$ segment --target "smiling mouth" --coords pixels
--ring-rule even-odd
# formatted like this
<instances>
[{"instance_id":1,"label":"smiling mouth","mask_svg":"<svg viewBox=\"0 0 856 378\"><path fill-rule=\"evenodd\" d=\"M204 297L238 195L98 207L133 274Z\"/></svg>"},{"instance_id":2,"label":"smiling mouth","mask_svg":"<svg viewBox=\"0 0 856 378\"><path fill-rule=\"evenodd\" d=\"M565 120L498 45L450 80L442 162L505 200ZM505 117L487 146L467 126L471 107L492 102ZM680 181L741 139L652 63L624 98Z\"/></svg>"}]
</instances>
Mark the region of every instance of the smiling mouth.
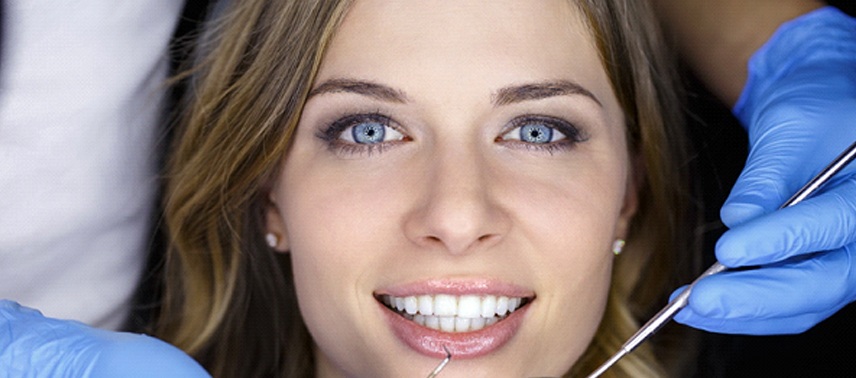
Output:
<instances>
[{"instance_id":1,"label":"smiling mouth","mask_svg":"<svg viewBox=\"0 0 856 378\"><path fill-rule=\"evenodd\" d=\"M459 295L438 294L436 295L426 295L397 297L390 295L376 295L376 299L392 311L407 319L427 328L450 333L459 333L476 331L494 324L504 319L514 312L528 305L534 299L530 297L516 297L485 295Z\"/></svg>"}]
</instances>

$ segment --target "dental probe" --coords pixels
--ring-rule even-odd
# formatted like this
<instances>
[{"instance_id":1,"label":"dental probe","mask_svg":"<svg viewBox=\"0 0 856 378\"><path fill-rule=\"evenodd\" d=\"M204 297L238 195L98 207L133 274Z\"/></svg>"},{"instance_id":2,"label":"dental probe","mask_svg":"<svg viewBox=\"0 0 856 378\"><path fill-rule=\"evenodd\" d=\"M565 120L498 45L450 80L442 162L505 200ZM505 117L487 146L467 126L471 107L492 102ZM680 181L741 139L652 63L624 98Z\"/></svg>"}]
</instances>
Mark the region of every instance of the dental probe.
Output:
<instances>
[{"instance_id":1,"label":"dental probe","mask_svg":"<svg viewBox=\"0 0 856 378\"><path fill-rule=\"evenodd\" d=\"M687 306L692 288L703 278L730 269L720 263L716 262L691 283L688 287L670 302L644 325L622 346L620 350L596 370L587 377L590 378L597 378L624 356L631 352L639 345L648 339L668 322L673 319L677 312ZM779 208L781 209L795 205L811 195L832 177L856 158L856 141L840 155Z\"/></svg>"},{"instance_id":2,"label":"dental probe","mask_svg":"<svg viewBox=\"0 0 856 378\"><path fill-rule=\"evenodd\" d=\"M447 346L443 345L443 348L446 353L446 356L441 362L427 377L428 378L435 378L445 367L451 360L452 355L446 347Z\"/></svg>"}]
</instances>

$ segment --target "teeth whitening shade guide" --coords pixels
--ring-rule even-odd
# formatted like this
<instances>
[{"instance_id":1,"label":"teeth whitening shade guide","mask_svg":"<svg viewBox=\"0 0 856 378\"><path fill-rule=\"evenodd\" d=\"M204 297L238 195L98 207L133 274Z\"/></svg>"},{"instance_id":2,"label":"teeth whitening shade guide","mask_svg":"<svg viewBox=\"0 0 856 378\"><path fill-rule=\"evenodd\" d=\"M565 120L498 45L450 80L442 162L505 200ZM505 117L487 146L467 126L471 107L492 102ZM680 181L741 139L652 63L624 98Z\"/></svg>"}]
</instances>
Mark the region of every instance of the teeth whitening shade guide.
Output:
<instances>
[{"instance_id":1,"label":"teeth whitening shade guide","mask_svg":"<svg viewBox=\"0 0 856 378\"><path fill-rule=\"evenodd\" d=\"M623 344L619 351L587 377L596 378L602 375L606 370L649 338L667 323L674 318L678 311L687 306L692 288L703 278L727 270L726 266L716 262L696 279L683 291L654 316ZM856 158L856 142L854 142L829 165L825 168L778 209L783 209L797 204L814 193L832 177Z\"/></svg>"}]
</instances>

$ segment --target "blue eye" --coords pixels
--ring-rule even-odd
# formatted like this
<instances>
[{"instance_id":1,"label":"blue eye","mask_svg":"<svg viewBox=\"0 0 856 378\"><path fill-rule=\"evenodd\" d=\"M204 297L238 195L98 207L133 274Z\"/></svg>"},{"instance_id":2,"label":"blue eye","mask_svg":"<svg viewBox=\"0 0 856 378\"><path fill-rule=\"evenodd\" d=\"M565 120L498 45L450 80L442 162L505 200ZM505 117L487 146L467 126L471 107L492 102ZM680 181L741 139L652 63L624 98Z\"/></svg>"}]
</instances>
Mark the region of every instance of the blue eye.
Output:
<instances>
[{"instance_id":1,"label":"blue eye","mask_svg":"<svg viewBox=\"0 0 856 378\"><path fill-rule=\"evenodd\" d=\"M372 145L384 142L402 140L404 139L404 135L386 124L372 120L361 120L347 126L340 133L339 140L362 145Z\"/></svg>"},{"instance_id":2,"label":"blue eye","mask_svg":"<svg viewBox=\"0 0 856 378\"><path fill-rule=\"evenodd\" d=\"M566 121L550 117L538 116L528 116L515 119L511 122L511 127L498 139L506 141L510 141L521 142L529 144L541 145L559 142L578 136L576 129Z\"/></svg>"},{"instance_id":3,"label":"blue eye","mask_svg":"<svg viewBox=\"0 0 856 378\"><path fill-rule=\"evenodd\" d=\"M529 124L519 127L519 139L525 142L539 144L549 143L549 142L553 141L553 129L545 124L536 123L534 124Z\"/></svg>"},{"instance_id":4,"label":"blue eye","mask_svg":"<svg viewBox=\"0 0 856 378\"><path fill-rule=\"evenodd\" d=\"M381 151L397 142L412 140L398 130L390 118L378 113L369 114L353 114L345 116L331 123L317 134L331 149L345 153L370 152Z\"/></svg>"}]
</instances>

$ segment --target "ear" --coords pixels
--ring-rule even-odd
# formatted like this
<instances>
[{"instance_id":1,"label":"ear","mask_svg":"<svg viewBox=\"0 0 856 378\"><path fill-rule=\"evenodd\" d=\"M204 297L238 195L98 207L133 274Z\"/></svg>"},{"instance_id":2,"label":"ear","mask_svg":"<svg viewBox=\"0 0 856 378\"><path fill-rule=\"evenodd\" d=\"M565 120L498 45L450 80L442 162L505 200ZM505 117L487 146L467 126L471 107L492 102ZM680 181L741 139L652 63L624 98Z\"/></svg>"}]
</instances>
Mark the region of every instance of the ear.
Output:
<instances>
[{"instance_id":1,"label":"ear","mask_svg":"<svg viewBox=\"0 0 856 378\"><path fill-rule=\"evenodd\" d=\"M265 234L269 233L275 235L277 239L276 245L271 248L282 253L287 253L289 250L286 228L284 219L278 206L272 197L269 197L265 210Z\"/></svg>"},{"instance_id":2,"label":"ear","mask_svg":"<svg viewBox=\"0 0 856 378\"><path fill-rule=\"evenodd\" d=\"M630 225L638 209L639 203L639 193L644 181L645 166L642 160L639 156L630 156L629 170L627 176L624 199L616 229L615 239L626 239L629 232Z\"/></svg>"}]
</instances>

